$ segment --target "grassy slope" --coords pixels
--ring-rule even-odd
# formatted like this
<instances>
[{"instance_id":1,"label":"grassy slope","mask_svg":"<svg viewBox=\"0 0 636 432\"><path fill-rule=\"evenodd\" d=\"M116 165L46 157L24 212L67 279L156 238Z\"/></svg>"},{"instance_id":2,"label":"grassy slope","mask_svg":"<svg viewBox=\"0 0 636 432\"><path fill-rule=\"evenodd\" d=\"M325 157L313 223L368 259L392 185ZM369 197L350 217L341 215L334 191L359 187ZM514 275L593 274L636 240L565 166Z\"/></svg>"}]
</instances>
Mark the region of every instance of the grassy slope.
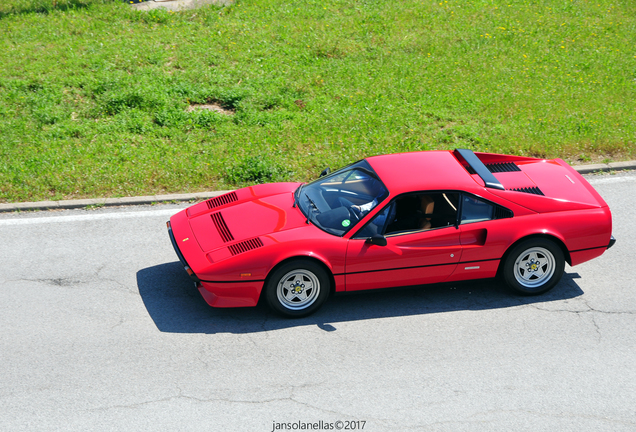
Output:
<instances>
[{"instance_id":1,"label":"grassy slope","mask_svg":"<svg viewBox=\"0 0 636 432\"><path fill-rule=\"evenodd\" d=\"M123 3L105 0L4 0L0 10L0 202L97 196L116 196L226 188L256 181L309 180L328 164L334 169L368 155L403 151L465 147L477 150L580 160L636 157L636 4L631 0L390 1L386 0L313 1L250 0L222 10L212 7L180 13L133 11ZM200 111L185 112L189 104L216 102L235 112L232 116Z\"/></svg>"}]
</instances>

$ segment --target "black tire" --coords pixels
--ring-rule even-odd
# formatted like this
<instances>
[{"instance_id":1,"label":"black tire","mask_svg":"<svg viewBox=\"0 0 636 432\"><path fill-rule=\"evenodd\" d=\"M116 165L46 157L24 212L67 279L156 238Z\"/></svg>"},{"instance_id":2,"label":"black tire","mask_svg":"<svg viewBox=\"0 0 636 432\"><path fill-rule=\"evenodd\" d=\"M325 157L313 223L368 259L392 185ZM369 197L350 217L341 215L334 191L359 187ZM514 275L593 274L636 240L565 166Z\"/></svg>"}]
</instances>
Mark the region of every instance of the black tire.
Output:
<instances>
[{"instance_id":1,"label":"black tire","mask_svg":"<svg viewBox=\"0 0 636 432\"><path fill-rule=\"evenodd\" d=\"M530 238L521 242L511 249L504 264L503 271L504 280L511 289L523 295L537 295L547 292L557 284L563 275L565 263L563 251L554 241L544 238Z\"/></svg>"},{"instance_id":2,"label":"black tire","mask_svg":"<svg viewBox=\"0 0 636 432\"><path fill-rule=\"evenodd\" d=\"M330 291L330 278L322 266L310 260L298 259L284 264L273 272L268 279L265 289L265 294L267 302L274 311L288 318L298 318L310 315L320 308L328 298Z\"/></svg>"}]
</instances>

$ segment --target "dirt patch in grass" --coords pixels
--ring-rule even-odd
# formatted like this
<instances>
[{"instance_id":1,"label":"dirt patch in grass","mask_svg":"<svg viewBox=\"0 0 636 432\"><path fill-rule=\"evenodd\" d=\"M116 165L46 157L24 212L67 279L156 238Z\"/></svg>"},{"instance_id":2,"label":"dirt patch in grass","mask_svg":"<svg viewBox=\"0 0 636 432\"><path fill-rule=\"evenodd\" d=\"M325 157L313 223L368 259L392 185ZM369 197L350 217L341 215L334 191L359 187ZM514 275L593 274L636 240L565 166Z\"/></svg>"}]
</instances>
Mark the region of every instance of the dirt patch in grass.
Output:
<instances>
[{"instance_id":1,"label":"dirt patch in grass","mask_svg":"<svg viewBox=\"0 0 636 432\"><path fill-rule=\"evenodd\" d=\"M194 104L189 106L186 110L188 112L192 112L198 110L204 110L217 112L224 115L233 115L236 111L229 109L227 109L216 103L210 104Z\"/></svg>"}]
</instances>

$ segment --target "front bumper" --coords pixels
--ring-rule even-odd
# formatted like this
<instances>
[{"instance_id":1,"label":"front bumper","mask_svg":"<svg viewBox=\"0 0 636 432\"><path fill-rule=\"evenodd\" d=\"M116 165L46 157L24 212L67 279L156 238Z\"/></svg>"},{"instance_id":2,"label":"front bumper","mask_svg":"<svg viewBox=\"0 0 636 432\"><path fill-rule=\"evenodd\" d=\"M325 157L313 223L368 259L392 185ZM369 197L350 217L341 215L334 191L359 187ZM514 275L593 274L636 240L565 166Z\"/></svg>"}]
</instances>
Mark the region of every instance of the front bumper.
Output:
<instances>
[{"instance_id":1,"label":"front bumper","mask_svg":"<svg viewBox=\"0 0 636 432\"><path fill-rule=\"evenodd\" d=\"M196 283L200 282L200 280L192 270L183 256L176 242L171 225L169 220L166 224L167 224L168 231L171 242L176 253L185 270L193 281Z\"/></svg>"},{"instance_id":2,"label":"front bumper","mask_svg":"<svg viewBox=\"0 0 636 432\"><path fill-rule=\"evenodd\" d=\"M197 288L208 305L220 308L245 307L253 307L257 305L263 285L263 281L252 281L235 283L202 281L196 284Z\"/></svg>"},{"instance_id":3,"label":"front bumper","mask_svg":"<svg viewBox=\"0 0 636 432\"><path fill-rule=\"evenodd\" d=\"M172 245L180 261L204 299L210 306L223 308L234 307L254 307L258 302L264 281L260 280L253 281L227 282L223 282L203 281L193 272L180 250L175 239L170 222L168 220L167 225L168 231Z\"/></svg>"}]
</instances>

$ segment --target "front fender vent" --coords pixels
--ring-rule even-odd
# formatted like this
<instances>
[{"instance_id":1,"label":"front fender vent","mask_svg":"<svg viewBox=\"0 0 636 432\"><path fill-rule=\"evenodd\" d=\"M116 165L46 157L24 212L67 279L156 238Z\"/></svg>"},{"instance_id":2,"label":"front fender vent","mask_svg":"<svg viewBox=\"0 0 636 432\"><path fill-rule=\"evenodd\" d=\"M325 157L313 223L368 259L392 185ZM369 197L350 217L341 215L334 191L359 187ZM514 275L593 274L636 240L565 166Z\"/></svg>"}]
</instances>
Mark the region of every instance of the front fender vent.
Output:
<instances>
[{"instance_id":1,"label":"front fender vent","mask_svg":"<svg viewBox=\"0 0 636 432\"><path fill-rule=\"evenodd\" d=\"M519 192L528 193L538 195L545 196L543 192L537 187L527 187L523 188L513 188L508 190Z\"/></svg>"},{"instance_id":2,"label":"front fender vent","mask_svg":"<svg viewBox=\"0 0 636 432\"><path fill-rule=\"evenodd\" d=\"M222 215L221 212L216 212L211 215L212 220L224 242L229 242L234 240L234 238L226 224Z\"/></svg>"},{"instance_id":3,"label":"front fender vent","mask_svg":"<svg viewBox=\"0 0 636 432\"><path fill-rule=\"evenodd\" d=\"M496 163L486 164L486 166L492 173L507 172L520 172L521 170L515 163L511 162L506 162L502 163Z\"/></svg>"},{"instance_id":4,"label":"front fender vent","mask_svg":"<svg viewBox=\"0 0 636 432\"><path fill-rule=\"evenodd\" d=\"M257 237L252 239L243 241L229 246L228 248L233 256L246 252L250 250L262 247L263 243L261 239Z\"/></svg>"},{"instance_id":5,"label":"front fender vent","mask_svg":"<svg viewBox=\"0 0 636 432\"><path fill-rule=\"evenodd\" d=\"M232 192L207 200L206 203L209 209L213 209L217 207L225 205L238 200L237 194L234 192Z\"/></svg>"}]
</instances>

